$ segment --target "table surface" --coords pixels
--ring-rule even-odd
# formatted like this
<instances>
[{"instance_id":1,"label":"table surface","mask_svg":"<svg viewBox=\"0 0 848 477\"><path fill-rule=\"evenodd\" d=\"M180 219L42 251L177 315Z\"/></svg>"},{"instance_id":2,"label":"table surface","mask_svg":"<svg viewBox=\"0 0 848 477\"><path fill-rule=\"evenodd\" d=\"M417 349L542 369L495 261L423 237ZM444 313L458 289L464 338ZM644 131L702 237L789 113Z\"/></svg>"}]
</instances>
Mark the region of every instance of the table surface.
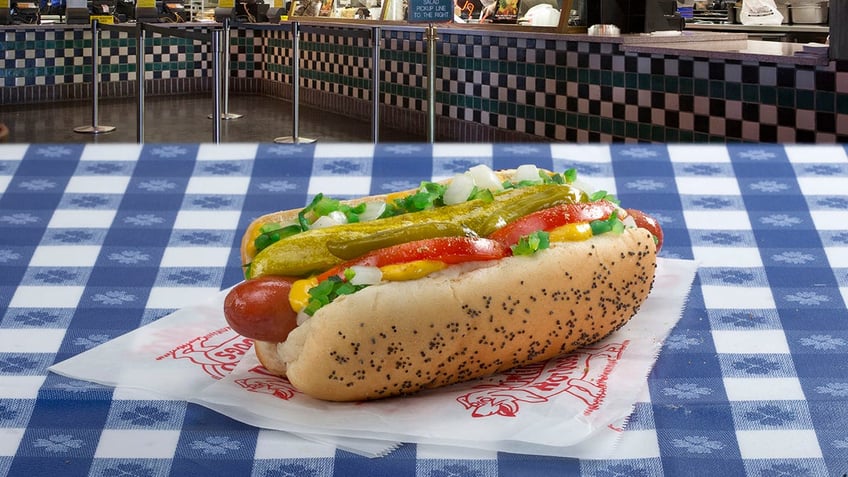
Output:
<instances>
[{"instance_id":1,"label":"table surface","mask_svg":"<svg viewBox=\"0 0 848 477\"><path fill-rule=\"evenodd\" d=\"M714 145L327 144L305 145L244 144L54 145L0 145L0 475L127 476L192 475L323 476L369 475L404 476L572 475L611 476L688 475L841 476L848 474L848 227L848 160L844 146ZM237 248L242 230L254 216L278 209L301 207L317 192L344 197L401 189L484 162L499 169L529 162L558 170L576 166L584 178L615 193L626 206L651 212L663 222L666 242L661 256L699 260L700 267L684 314L665 344L614 455L605 460L583 460L467 451L406 444L384 458L370 459L322 445L283 439L274 431L260 431L193 404L128 395L119 390L48 373L47 367L209 296L241 279Z\"/></svg>"}]
</instances>

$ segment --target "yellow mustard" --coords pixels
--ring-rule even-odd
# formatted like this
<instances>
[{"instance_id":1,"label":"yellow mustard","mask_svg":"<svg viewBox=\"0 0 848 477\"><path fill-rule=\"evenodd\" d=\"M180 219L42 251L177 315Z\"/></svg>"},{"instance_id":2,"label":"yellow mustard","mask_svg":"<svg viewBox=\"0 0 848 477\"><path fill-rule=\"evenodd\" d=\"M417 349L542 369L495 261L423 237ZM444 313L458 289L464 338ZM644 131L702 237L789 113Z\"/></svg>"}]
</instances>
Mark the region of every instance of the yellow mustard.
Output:
<instances>
[{"instance_id":1,"label":"yellow mustard","mask_svg":"<svg viewBox=\"0 0 848 477\"><path fill-rule=\"evenodd\" d=\"M312 288L318 285L317 277L309 277L309 278L298 280L292 284L289 296L290 307L296 312L300 312L308 305L310 298L308 291Z\"/></svg>"},{"instance_id":2,"label":"yellow mustard","mask_svg":"<svg viewBox=\"0 0 848 477\"><path fill-rule=\"evenodd\" d=\"M593 236L591 227L589 223L573 223L571 224L567 224L554 229L549 232L549 241L554 242L581 241L587 240Z\"/></svg>"},{"instance_id":3,"label":"yellow mustard","mask_svg":"<svg viewBox=\"0 0 848 477\"><path fill-rule=\"evenodd\" d=\"M401 281L418 279L437 271L444 269L448 265L444 262L435 260L419 260L410 262L388 265L381 268L384 280L397 281Z\"/></svg>"}]
</instances>

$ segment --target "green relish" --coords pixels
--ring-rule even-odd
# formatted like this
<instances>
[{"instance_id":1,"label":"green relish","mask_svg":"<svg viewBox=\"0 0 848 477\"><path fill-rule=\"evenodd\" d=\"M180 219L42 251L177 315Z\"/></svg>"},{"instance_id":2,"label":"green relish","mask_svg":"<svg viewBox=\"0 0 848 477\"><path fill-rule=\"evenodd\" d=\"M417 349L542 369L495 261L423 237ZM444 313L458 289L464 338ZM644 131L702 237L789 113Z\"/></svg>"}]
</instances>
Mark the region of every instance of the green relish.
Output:
<instances>
[{"instance_id":1,"label":"green relish","mask_svg":"<svg viewBox=\"0 0 848 477\"><path fill-rule=\"evenodd\" d=\"M317 310L330 303L340 296L352 294L368 286L369 285L353 285L350 281L353 277L354 271L350 269L346 269L344 273L345 277L344 279L334 275L322 281L316 286L308 290L310 299L304 311L307 315L312 316Z\"/></svg>"},{"instance_id":2,"label":"green relish","mask_svg":"<svg viewBox=\"0 0 848 477\"><path fill-rule=\"evenodd\" d=\"M514 255L532 255L539 251L546 249L550 247L550 233L543 231L537 231L521 237L517 243L511 246L511 249Z\"/></svg>"}]
</instances>

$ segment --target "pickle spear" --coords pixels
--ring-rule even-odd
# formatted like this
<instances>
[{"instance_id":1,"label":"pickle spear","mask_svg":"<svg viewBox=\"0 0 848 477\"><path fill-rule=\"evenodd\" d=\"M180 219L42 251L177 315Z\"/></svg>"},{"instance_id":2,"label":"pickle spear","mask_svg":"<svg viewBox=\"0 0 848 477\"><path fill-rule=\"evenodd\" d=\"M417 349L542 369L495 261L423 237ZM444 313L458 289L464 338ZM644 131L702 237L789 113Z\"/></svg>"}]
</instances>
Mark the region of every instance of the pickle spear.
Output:
<instances>
[{"instance_id":1,"label":"pickle spear","mask_svg":"<svg viewBox=\"0 0 848 477\"><path fill-rule=\"evenodd\" d=\"M504 191L494 196L494 200L488 201L477 199L457 204L365 222L359 222L306 231L283 239L270 245L256 255L246 269L246 278L254 278L266 275L305 276L323 271L348 259L363 255L369 251L401 243L433 237L472 234L484 237L517 218L541 209L564 203L584 202L588 199L585 193L568 185L542 184Z\"/></svg>"}]
</instances>

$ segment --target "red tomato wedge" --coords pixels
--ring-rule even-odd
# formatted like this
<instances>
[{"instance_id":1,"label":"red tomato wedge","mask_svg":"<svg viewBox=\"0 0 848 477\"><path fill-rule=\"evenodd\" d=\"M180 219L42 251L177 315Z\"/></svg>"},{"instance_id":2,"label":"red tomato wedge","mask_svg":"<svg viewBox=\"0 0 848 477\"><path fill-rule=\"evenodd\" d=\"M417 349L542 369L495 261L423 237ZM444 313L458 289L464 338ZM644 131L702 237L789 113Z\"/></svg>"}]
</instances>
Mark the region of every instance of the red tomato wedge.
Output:
<instances>
[{"instance_id":1,"label":"red tomato wedge","mask_svg":"<svg viewBox=\"0 0 848 477\"><path fill-rule=\"evenodd\" d=\"M658 253L662 247L664 238L662 229L658 221L653 217L641 211L633 209L626 209L629 216L633 217L637 227L645 229L651 232L654 236L657 242L655 247Z\"/></svg>"},{"instance_id":2,"label":"red tomato wedge","mask_svg":"<svg viewBox=\"0 0 848 477\"><path fill-rule=\"evenodd\" d=\"M318 276L319 282L335 275L342 276L345 269L354 266L369 266L380 267L400 263L405 263L420 260L439 260L449 264L500 259L511 254L510 248L496 241L484 238L458 237L437 237L400 244L376 250L356 259L340 264Z\"/></svg>"},{"instance_id":3,"label":"red tomato wedge","mask_svg":"<svg viewBox=\"0 0 848 477\"><path fill-rule=\"evenodd\" d=\"M613 211L618 208L612 203L604 200L595 202L567 204L562 204L535 212L520 218L506 225L488 236L489 239L494 240L508 247L517 243L521 237L525 236L537 231L548 231L567 224L589 222L596 220L601 220L609 218Z\"/></svg>"}]
</instances>

